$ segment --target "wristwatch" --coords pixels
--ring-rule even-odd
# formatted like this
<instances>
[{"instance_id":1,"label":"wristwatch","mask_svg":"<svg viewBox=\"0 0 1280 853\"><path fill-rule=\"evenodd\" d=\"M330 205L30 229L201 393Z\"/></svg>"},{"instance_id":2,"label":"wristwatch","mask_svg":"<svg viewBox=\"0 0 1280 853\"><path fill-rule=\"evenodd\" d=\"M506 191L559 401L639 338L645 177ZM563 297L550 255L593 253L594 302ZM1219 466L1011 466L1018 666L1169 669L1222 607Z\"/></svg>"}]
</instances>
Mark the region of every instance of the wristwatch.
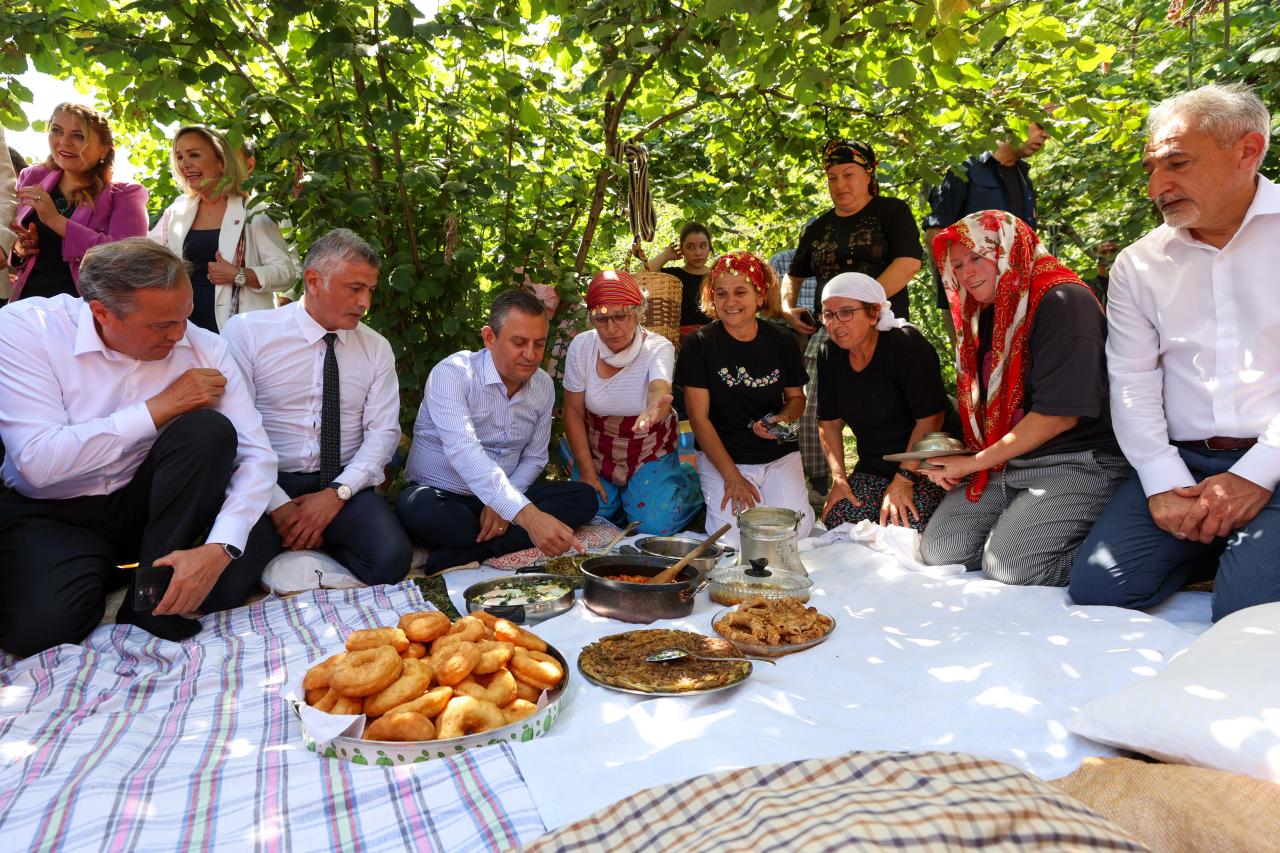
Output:
<instances>
[{"instance_id":1,"label":"wristwatch","mask_svg":"<svg viewBox=\"0 0 1280 853\"><path fill-rule=\"evenodd\" d=\"M335 480L326 487L335 490L339 499L344 502L350 499L352 495L352 491L350 487Z\"/></svg>"},{"instance_id":2,"label":"wristwatch","mask_svg":"<svg viewBox=\"0 0 1280 853\"><path fill-rule=\"evenodd\" d=\"M246 269L243 267L239 267L233 281L236 286L244 286L246 283Z\"/></svg>"},{"instance_id":3,"label":"wristwatch","mask_svg":"<svg viewBox=\"0 0 1280 853\"><path fill-rule=\"evenodd\" d=\"M242 556L243 552L242 549L236 547L225 543L213 543L215 544L219 544L230 559L233 560L237 559Z\"/></svg>"},{"instance_id":4,"label":"wristwatch","mask_svg":"<svg viewBox=\"0 0 1280 853\"><path fill-rule=\"evenodd\" d=\"M917 483L917 474L902 468L898 468L895 472L895 476L900 476L913 484Z\"/></svg>"}]
</instances>

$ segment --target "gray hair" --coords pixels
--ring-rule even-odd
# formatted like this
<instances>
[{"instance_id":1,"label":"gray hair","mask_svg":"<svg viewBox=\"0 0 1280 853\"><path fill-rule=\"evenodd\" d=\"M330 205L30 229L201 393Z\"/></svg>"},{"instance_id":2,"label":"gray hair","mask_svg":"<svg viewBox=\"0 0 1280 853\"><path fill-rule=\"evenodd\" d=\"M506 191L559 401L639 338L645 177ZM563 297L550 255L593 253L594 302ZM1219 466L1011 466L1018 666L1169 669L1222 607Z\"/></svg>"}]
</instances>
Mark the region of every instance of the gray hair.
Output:
<instances>
[{"instance_id":1,"label":"gray hair","mask_svg":"<svg viewBox=\"0 0 1280 853\"><path fill-rule=\"evenodd\" d=\"M369 243L349 229L336 227L321 237L312 244L306 256L303 267L304 271L315 269L323 275L325 266L334 261L345 261L351 263L367 265L375 269L380 268L381 260L377 251Z\"/></svg>"},{"instance_id":2,"label":"gray hair","mask_svg":"<svg viewBox=\"0 0 1280 853\"><path fill-rule=\"evenodd\" d=\"M1270 138L1270 117L1264 102L1246 84L1211 84L1168 98L1151 109L1147 121L1147 134L1150 139L1168 123L1180 116L1195 116L1199 130L1212 136L1221 147L1228 147L1247 133L1257 132L1263 136L1262 158L1266 155Z\"/></svg>"},{"instance_id":3,"label":"gray hair","mask_svg":"<svg viewBox=\"0 0 1280 853\"><path fill-rule=\"evenodd\" d=\"M145 237L132 237L92 247L84 256L79 272L78 287L84 301L99 301L117 317L122 317L132 310L136 292L145 289L171 290L190 277L190 264L177 256L166 247Z\"/></svg>"},{"instance_id":4,"label":"gray hair","mask_svg":"<svg viewBox=\"0 0 1280 853\"><path fill-rule=\"evenodd\" d=\"M491 307L487 324L495 334L499 333L509 313L513 310L535 317L546 317L545 305L530 291L521 289L512 289L500 293L494 300Z\"/></svg>"}]
</instances>

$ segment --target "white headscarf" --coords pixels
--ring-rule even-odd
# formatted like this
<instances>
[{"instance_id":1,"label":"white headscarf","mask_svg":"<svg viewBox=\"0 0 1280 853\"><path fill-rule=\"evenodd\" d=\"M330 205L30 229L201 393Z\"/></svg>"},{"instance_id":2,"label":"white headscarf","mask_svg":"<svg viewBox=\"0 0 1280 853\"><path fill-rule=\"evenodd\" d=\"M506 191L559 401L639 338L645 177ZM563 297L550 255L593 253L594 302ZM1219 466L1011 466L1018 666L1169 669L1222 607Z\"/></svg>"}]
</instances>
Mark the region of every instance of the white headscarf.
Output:
<instances>
[{"instance_id":1,"label":"white headscarf","mask_svg":"<svg viewBox=\"0 0 1280 853\"><path fill-rule=\"evenodd\" d=\"M823 288L822 295L823 302L832 297L843 297L857 300L869 305L874 304L880 305L881 309L876 328L881 331L886 331L892 328L901 328L909 323L905 320L895 317L882 285L872 277L861 273L846 272L836 275L827 282Z\"/></svg>"}]
</instances>

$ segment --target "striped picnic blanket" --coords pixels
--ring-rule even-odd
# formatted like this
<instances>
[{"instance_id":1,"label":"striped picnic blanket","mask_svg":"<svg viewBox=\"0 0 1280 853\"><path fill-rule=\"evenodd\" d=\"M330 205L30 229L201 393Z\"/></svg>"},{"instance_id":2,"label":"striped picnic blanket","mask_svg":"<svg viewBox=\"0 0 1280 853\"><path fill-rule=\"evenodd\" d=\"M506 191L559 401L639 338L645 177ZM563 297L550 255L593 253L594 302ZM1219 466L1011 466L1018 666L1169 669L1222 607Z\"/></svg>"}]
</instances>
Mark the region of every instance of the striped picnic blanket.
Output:
<instances>
[{"instance_id":1,"label":"striped picnic blanket","mask_svg":"<svg viewBox=\"0 0 1280 853\"><path fill-rule=\"evenodd\" d=\"M746 768L646 789L546 836L524 849L523 853L678 850L682 853L794 853L872 849L919 850L1053 851L1078 850L1144 851L1144 847L1118 826L1090 811L1081 803L1007 763L960 753L875 751Z\"/></svg>"},{"instance_id":2,"label":"striped picnic blanket","mask_svg":"<svg viewBox=\"0 0 1280 853\"><path fill-rule=\"evenodd\" d=\"M303 748L296 716L280 693L283 686L314 660L338 650L350 629L396 623L397 614L426 607L412 582L397 586L307 593L285 600L273 600L204 618L205 631L183 644L161 641L132 626L101 625L81 646L62 646L0 669L0 834L4 849L163 850L226 848L245 850L333 849L502 850L537 838L545 829L508 746L469 751L452 758L396 768L364 767L321 757Z\"/></svg>"}]
</instances>

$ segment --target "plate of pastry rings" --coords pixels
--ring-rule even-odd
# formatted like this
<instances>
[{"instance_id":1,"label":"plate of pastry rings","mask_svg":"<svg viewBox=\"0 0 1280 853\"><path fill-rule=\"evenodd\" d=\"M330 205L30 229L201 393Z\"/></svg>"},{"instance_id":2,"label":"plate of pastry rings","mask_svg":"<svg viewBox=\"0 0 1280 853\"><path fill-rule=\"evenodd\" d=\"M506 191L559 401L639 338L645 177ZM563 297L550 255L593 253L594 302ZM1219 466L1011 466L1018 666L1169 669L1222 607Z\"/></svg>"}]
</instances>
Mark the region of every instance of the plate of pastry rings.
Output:
<instances>
[{"instance_id":1,"label":"plate of pastry rings","mask_svg":"<svg viewBox=\"0 0 1280 853\"><path fill-rule=\"evenodd\" d=\"M768 657L779 657L808 649L828 640L835 628L835 619L794 599L771 599L755 596L746 599L735 607L722 610L713 617L713 629L721 636L729 640L746 654Z\"/></svg>"},{"instance_id":2,"label":"plate of pastry rings","mask_svg":"<svg viewBox=\"0 0 1280 853\"><path fill-rule=\"evenodd\" d=\"M309 750L358 764L390 766L447 757L478 746L528 741L546 734L558 717L568 681L565 656L525 628L481 611L453 621L437 610L404 614L397 626L360 629L348 635L345 650L310 665L292 704L302 720L301 705L336 715L364 715L366 723L362 737L339 736L321 747L303 722L303 740Z\"/></svg>"},{"instance_id":3,"label":"plate of pastry rings","mask_svg":"<svg viewBox=\"0 0 1280 853\"><path fill-rule=\"evenodd\" d=\"M746 680L752 672L752 664L746 661L711 661L693 658L656 662L645 661L647 656L663 649L682 648L703 655L737 655L737 650L732 643L692 632L667 629L643 629L606 636L584 647L577 660L578 670L588 681L598 686L622 692L651 696L685 696L731 689Z\"/></svg>"}]
</instances>

